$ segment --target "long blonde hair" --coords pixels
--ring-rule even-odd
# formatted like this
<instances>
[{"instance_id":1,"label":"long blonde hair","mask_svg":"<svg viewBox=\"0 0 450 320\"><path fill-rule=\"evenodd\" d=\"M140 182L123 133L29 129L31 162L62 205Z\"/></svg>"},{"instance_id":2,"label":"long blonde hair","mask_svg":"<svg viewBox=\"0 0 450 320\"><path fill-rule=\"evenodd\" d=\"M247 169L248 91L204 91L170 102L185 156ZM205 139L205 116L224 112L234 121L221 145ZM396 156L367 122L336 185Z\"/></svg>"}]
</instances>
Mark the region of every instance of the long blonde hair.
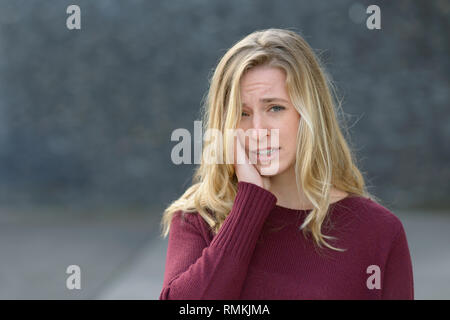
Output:
<instances>
[{"instance_id":1,"label":"long blonde hair","mask_svg":"<svg viewBox=\"0 0 450 320\"><path fill-rule=\"evenodd\" d=\"M335 112L335 102L331 93L335 93L334 87L311 48L299 34L290 30L272 28L253 32L230 48L220 60L210 80L210 87L202 110L204 130L217 129L223 134L226 129L235 129L240 120L241 108L239 89L241 76L250 68L260 65L266 65L282 68L286 73L286 83L291 101L301 117L297 134L297 145L295 169L297 187L301 188L314 207L306 217L301 227L305 236L307 232L311 233L315 242L320 248L322 244L333 250L344 251L328 244L324 239L335 238L321 234L321 226L327 214L330 203L330 190L332 186L353 195L377 199L366 190L364 178L355 164L355 159L340 129ZM164 211L161 223L163 238L169 234L171 220L175 212L182 211L187 213L196 212L204 219L216 235L232 208L237 191L237 181L233 164L210 163L203 160L211 156L206 150L222 150L226 154L230 142L225 134L224 145L219 149L209 146L216 141L205 142L202 161L195 172L192 185Z\"/></svg>"}]
</instances>

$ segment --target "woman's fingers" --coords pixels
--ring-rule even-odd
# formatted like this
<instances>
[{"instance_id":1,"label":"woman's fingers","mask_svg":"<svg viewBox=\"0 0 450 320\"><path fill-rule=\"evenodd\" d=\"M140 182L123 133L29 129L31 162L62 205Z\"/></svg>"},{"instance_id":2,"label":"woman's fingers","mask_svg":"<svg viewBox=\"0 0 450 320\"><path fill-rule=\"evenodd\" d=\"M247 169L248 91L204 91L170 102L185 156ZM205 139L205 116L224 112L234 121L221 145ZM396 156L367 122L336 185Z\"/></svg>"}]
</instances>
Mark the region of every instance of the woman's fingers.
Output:
<instances>
[{"instance_id":1,"label":"woman's fingers","mask_svg":"<svg viewBox=\"0 0 450 320\"><path fill-rule=\"evenodd\" d=\"M244 146L243 147L242 139L242 135L241 130L237 130L237 135L235 135L236 153L236 164L245 164L245 163L247 159ZM244 143L245 145L245 140Z\"/></svg>"}]
</instances>

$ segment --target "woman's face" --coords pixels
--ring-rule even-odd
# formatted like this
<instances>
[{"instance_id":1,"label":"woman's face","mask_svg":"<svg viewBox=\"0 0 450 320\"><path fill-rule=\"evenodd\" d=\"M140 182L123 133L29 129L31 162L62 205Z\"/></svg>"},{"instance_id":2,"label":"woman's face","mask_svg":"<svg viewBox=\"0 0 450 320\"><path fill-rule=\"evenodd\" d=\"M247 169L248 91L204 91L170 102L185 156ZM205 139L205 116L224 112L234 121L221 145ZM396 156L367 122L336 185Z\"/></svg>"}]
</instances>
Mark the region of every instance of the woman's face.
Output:
<instances>
[{"instance_id":1,"label":"woman's face","mask_svg":"<svg viewBox=\"0 0 450 320\"><path fill-rule=\"evenodd\" d=\"M243 129L246 134L245 148L247 155L250 159L257 159L255 166L261 174L270 176L280 174L293 167L295 163L297 143L296 139L300 116L292 104L289 97L286 86L286 76L285 71L279 68L266 66L258 66L250 69L242 76L240 86L240 91L242 103L242 115L238 128ZM268 154L261 154L258 155L250 153L260 149L266 149L276 148L278 150ZM278 129L278 139L271 139L271 135L275 133L270 129ZM272 172L264 174L265 170ZM265 133L263 129L268 130ZM263 171L260 170L265 167Z\"/></svg>"}]
</instances>

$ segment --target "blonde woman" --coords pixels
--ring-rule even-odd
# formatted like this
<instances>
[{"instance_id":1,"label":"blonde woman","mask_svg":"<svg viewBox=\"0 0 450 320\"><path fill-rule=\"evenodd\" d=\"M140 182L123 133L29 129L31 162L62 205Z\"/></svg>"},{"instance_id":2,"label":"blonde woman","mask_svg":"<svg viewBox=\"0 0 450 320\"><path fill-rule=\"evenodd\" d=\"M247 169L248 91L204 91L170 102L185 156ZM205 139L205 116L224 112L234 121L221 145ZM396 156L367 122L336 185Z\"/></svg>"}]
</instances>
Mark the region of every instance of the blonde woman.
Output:
<instances>
[{"instance_id":1,"label":"blonde woman","mask_svg":"<svg viewBox=\"0 0 450 320\"><path fill-rule=\"evenodd\" d=\"M368 193L362 175L356 166L354 156L344 138L337 120L331 84L313 51L301 36L291 30L268 29L251 33L228 50L218 64L212 77L204 111L204 130L215 129L223 133L223 142L212 139L205 143L203 161L196 170L192 186L165 210L162 221L162 236L169 236L165 273L160 299L414 299L412 265L406 235L400 220ZM204 161L218 156L233 162ZM232 136L225 134L228 129L242 132ZM244 154L245 161L236 161L239 154ZM219 150L212 156L210 150Z\"/></svg>"}]
</instances>

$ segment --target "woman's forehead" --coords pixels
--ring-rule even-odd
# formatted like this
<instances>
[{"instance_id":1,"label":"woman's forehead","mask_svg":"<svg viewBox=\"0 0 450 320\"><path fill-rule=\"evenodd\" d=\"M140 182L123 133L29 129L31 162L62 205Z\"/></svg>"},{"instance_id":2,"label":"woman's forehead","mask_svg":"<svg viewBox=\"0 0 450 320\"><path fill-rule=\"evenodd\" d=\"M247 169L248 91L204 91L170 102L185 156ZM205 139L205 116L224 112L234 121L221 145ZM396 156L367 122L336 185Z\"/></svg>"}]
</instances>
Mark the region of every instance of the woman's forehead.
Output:
<instances>
[{"instance_id":1,"label":"woman's forehead","mask_svg":"<svg viewBox=\"0 0 450 320\"><path fill-rule=\"evenodd\" d=\"M241 96L244 105L246 104L248 99L253 99L258 98L258 102L265 103L272 102L271 100L279 99L288 100L288 94L286 88L286 76L279 68L269 68L251 70L242 77L240 85Z\"/></svg>"}]
</instances>

